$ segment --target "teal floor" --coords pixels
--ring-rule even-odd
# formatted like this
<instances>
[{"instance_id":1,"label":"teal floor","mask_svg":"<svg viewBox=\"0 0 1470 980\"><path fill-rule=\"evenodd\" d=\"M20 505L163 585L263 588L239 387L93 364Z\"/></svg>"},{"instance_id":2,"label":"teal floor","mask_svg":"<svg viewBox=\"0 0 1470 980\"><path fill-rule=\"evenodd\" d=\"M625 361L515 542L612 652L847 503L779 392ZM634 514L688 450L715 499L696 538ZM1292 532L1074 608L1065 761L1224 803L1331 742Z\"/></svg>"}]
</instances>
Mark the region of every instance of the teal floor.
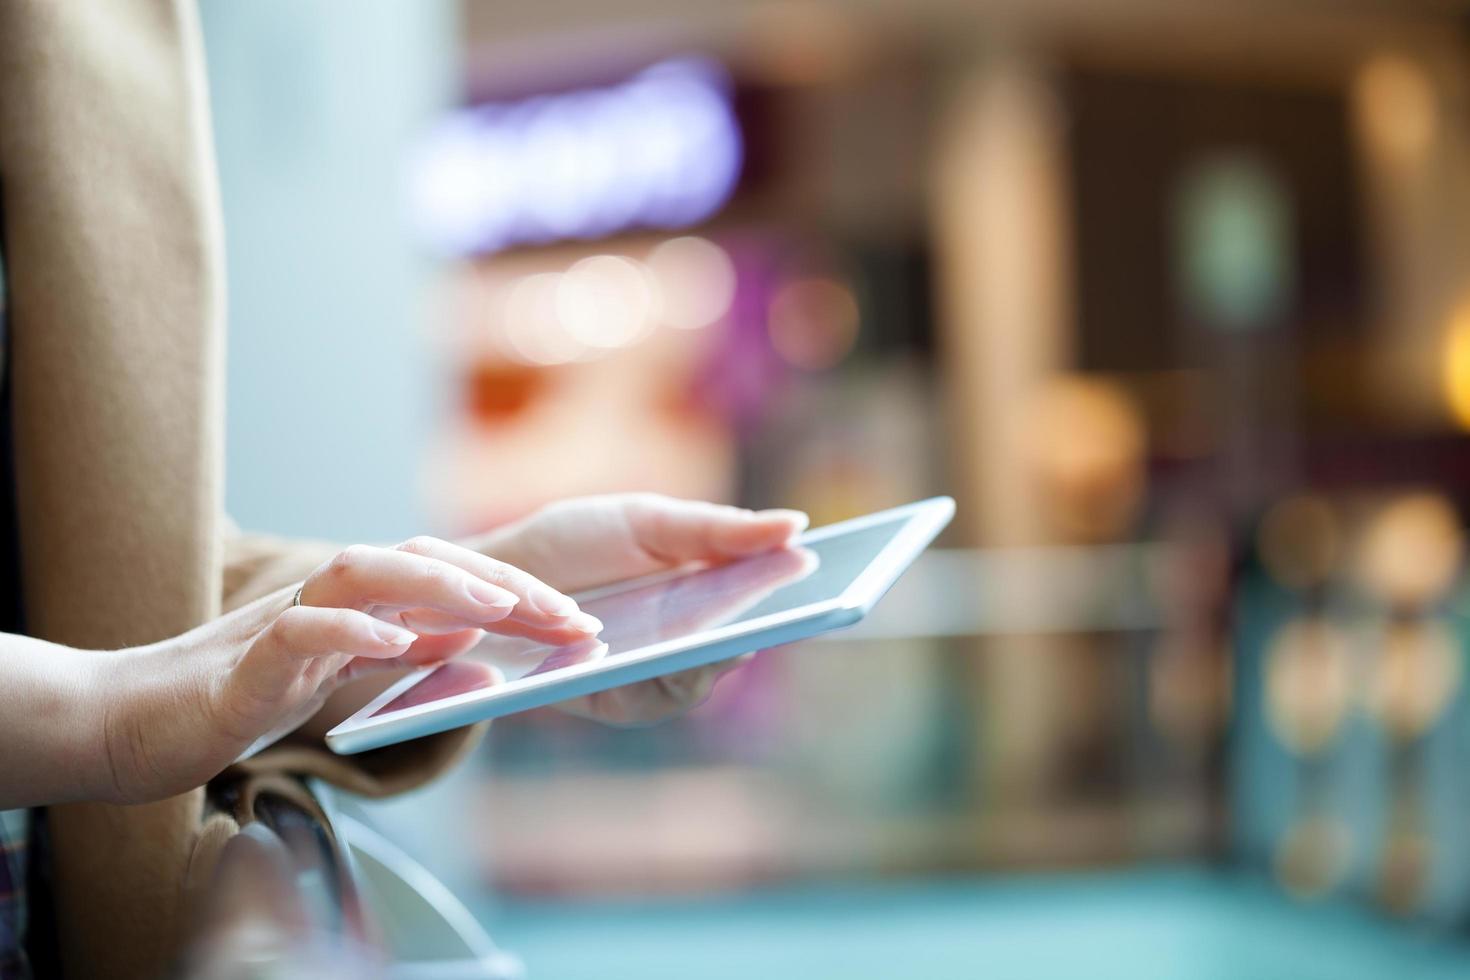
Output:
<instances>
[{"instance_id":1,"label":"teal floor","mask_svg":"<svg viewBox=\"0 0 1470 980\"><path fill-rule=\"evenodd\" d=\"M809 978L946 980L950 978L1002 977L1142 980L1148 978L1330 980L1470 977L1470 944L1387 922L1351 904L1295 906L1260 881L1196 869L1118 874L852 884L759 890L728 897L629 902L503 901L482 916L500 943L526 961L529 980L588 978L647 980Z\"/></svg>"}]
</instances>

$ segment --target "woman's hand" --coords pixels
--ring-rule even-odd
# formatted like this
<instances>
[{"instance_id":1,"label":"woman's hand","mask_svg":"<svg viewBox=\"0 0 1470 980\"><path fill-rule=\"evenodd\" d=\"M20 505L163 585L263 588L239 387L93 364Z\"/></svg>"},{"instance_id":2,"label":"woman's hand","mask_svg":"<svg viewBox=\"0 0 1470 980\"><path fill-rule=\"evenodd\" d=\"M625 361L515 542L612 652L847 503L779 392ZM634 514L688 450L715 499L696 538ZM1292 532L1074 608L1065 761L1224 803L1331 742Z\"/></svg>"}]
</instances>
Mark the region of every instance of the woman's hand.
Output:
<instances>
[{"instance_id":1,"label":"woman's hand","mask_svg":"<svg viewBox=\"0 0 1470 980\"><path fill-rule=\"evenodd\" d=\"M680 500L653 494L621 494L573 499L552 504L523 520L466 543L470 548L502 558L571 593L697 561L717 561L757 554L787 545L808 525L807 515L798 511L776 510L756 512L728 506ZM646 724L677 714L706 699L718 677L747 659L738 658L579 698L561 706L566 711L615 724Z\"/></svg>"},{"instance_id":2,"label":"woman's hand","mask_svg":"<svg viewBox=\"0 0 1470 980\"><path fill-rule=\"evenodd\" d=\"M628 493L576 498L552 503L524 519L467 542L466 546L509 562L566 592L575 592L660 571L688 562L720 560L749 556L789 544L808 524L807 514L792 510L771 510L756 512L731 506L683 500L650 493Z\"/></svg>"},{"instance_id":3,"label":"woman's hand","mask_svg":"<svg viewBox=\"0 0 1470 980\"><path fill-rule=\"evenodd\" d=\"M602 628L570 598L520 569L456 545L430 538L416 538L393 548L349 547L315 570L301 586L301 605L293 605L293 590L283 590L179 637L149 646L88 657L96 664L89 692L104 709L98 756L107 761L85 795L122 802L138 802L164 797L204 783L264 736L290 731L312 715L338 685L369 670L423 665L459 655L488 632L562 645L585 640Z\"/></svg>"}]
</instances>

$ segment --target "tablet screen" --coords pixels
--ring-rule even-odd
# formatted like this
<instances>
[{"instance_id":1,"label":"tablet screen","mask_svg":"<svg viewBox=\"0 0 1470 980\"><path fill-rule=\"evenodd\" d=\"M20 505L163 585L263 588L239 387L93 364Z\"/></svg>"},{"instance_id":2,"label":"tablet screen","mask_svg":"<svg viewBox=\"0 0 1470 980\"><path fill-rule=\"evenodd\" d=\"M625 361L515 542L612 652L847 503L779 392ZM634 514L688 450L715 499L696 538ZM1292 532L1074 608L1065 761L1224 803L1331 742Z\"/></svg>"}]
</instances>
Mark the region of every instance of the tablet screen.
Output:
<instances>
[{"instance_id":1,"label":"tablet screen","mask_svg":"<svg viewBox=\"0 0 1470 980\"><path fill-rule=\"evenodd\" d=\"M629 656L649 646L718 627L753 620L839 597L907 523L903 517L730 563L680 572L655 581L637 582L593 593L579 603L582 609L602 620L606 629L595 639L575 646L555 648L492 636L470 652L433 670L419 682L369 715L374 719L404 709L597 660Z\"/></svg>"}]
</instances>

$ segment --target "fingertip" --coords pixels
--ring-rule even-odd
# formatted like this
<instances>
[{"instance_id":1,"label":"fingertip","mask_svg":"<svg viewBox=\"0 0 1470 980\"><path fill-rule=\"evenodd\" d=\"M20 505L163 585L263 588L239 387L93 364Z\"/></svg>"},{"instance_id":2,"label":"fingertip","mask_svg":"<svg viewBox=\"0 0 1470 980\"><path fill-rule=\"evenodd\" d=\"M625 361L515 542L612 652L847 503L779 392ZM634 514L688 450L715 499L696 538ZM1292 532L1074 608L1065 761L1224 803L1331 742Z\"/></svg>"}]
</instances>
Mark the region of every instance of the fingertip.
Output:
<instances>
[{"instance_id":1,"label":"fingertip","mask_svg":"<svg viewBox=\"0 0 1470 980\"><path fill-rule=\"evenodd\" d=\"M486 624L491 624L500 622L512 616L516 611L517 605L513 605L507 606L486 607L484 614L479 619Z\"/></svg>"},{"instance_id":2,"label":"fingertip","mask_svg":"<svg viewBox=\"0 0 1470 980\"><path fill-rule=\"evenodd\" d=\"M754 516L760 520L783 528L787 533L788 539L796 536L808 528L810 524L810 518L808 514L801 510L782 508L759 511Z\"/></svg>"},{"instance_id":3,"label":"fingertip","mask_svg":"<svg viewBox=\"0 0 1470 980\"><path fill-rule=\"evenodd\" d=\"M565 618L574 616L578 611L578 606L574 599L547 585L536 583L529 591L529 605L537 612L553 618Z\"/></svg>"},{"instance_id":4,"label":"fingertip","mask_svg":"<svg viewBox=\"0 0 1470 980\"><path fill-rule=\"evenodd\" d=\"M410 645L418 639L418 635L412 631L390 623L375 620L371 625L372 633L381 646L405 646Z\"/></svg>"},{"instance_id":5,"label":"fingertip","mask_svg":"<svg viewBox=\"0 0 1470 980\"><path fill-rule=\"evenodd\" d=\"M508 614L519 604L520 597L513 591L492 583L473 578L466 584L471 599L479 605L493 612Z\"/></svg>"},{"instance_id":6,"label":"fingertip","mask_svg":"<svg viewBox=\"0 0 1470 980\"><path fill-rule=\"evenodd\" d=\"M572 629L590 636L594 636L602 632L604 625L601 620L585 612L579 611L568 618L566 625Z\"/></svg>"},{"instance_id":7,"label":"fingertip","mask_svg":"<svg viewBox=\"0 0 1470 980\"><path fill-rule=\"evenodd\" d=\"M803 512L783 509L750 513L742 522L728 526L724 535L725 549L736 554L749 554L778 548L792 543L808 525L810 519Z\"/></svg>"},{"instance_id":8,"label":"fingertip","mask_svg":"<svg viewBox=\"0 0 1470 980\"><path fill-rule=\"evenodd\" d=\"M352 652L353 656L376 660L390 660L401 656L411 649L417 640L417 636L410 634L414 639L386 641L380 640L376 643L372 647Z\"/></svg>"},{"instance_id":9,"label":"fingertip","mask_svg":"<svg viewBox=\"0 0 1470 980\"><path fill-rule=\"evenodd\" d=\"M796 557L794 568L792 573L803 578L820 567L820 560L816 552L804 547L793 548L792 554Z\"/></svg>"}]
</instances>

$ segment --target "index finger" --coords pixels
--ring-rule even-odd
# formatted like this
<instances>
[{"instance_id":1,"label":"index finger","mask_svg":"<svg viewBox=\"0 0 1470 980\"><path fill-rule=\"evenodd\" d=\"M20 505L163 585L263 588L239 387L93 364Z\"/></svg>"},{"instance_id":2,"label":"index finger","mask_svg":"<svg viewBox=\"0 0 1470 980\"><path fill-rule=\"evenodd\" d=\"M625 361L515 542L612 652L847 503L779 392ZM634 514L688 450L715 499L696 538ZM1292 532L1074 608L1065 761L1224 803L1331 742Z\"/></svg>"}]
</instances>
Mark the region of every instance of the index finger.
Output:
<instances>
[{"instance_id":1,"label":"index finger","mask_svg":"<svg viewBox=\"0 0 1470 980\"><path fill-rule=\"evenodd\" d=\"M441 561L459 568L514 595L518 600L508 618L534 627L559 628L572 621L574 628L585 624L580 620L574 620L580 610L576 601L527 572L467 548L438 538L421 535L396 546L395 550Z\"/></svg>"}]
</instances>

